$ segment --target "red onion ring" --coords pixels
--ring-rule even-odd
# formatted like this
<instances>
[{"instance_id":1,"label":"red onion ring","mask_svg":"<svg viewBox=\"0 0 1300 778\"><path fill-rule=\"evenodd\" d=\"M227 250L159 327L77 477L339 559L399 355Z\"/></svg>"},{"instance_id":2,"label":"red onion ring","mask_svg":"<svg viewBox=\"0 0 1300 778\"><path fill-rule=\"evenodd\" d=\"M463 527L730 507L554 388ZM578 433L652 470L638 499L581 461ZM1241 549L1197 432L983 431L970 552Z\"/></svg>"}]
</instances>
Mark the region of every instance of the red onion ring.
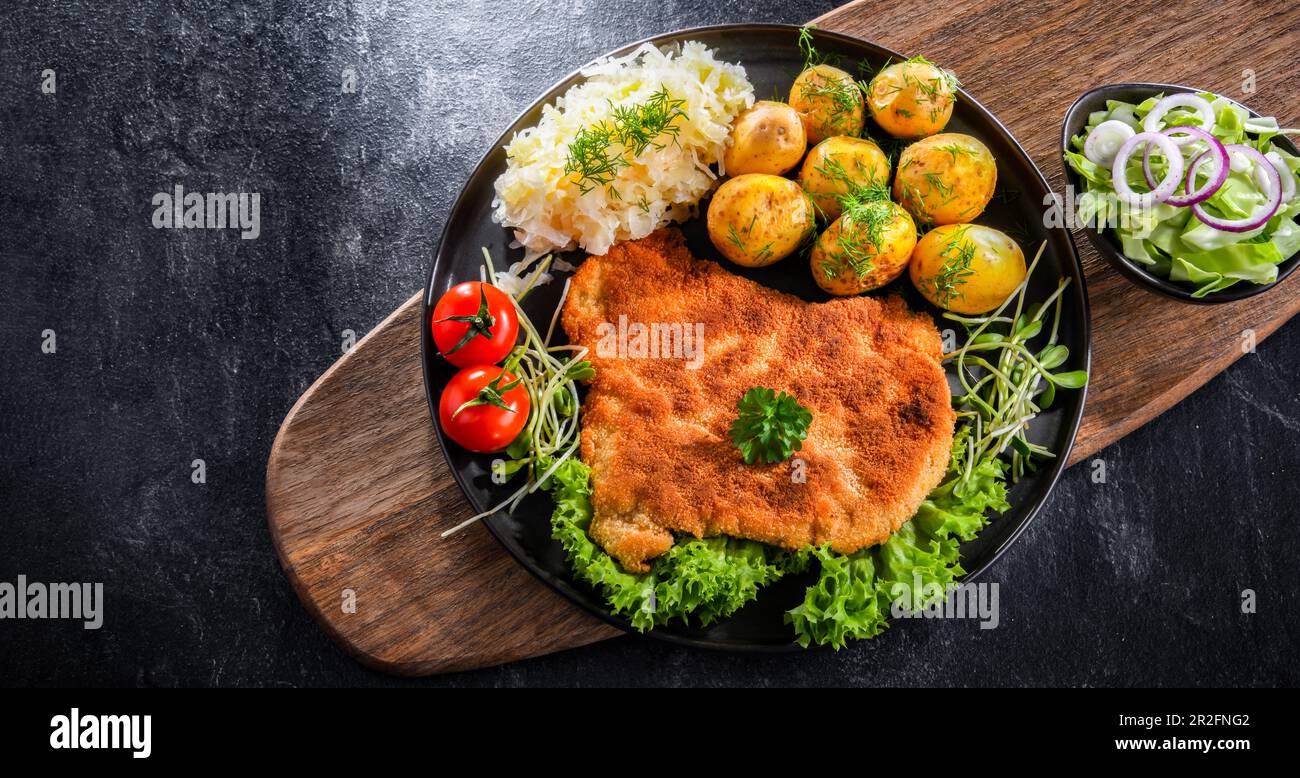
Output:
<instances>
[{"instance_id":1,"label":"red onion ring","mask_svg":"<svg viewBox=\"0 0 1300 778\"><path fill-rule=\"evenodd\" d=\"M1252 159L1257 169L1264 169L1269 186L1265 187L1269 201L1255 209L1250 215L1242 219L1231 220L1212 216L1206 212L1200 202L1191 206L1193 213L1198 219L1212 228L1227 232L1239 233L1254 230L1266 224L1278 210L1282 201L1282 183L1277 170L1259 151L1247 145L1233 144L1225 147L1229 153L1239 152Z\"/></svg>"},{"instance_id":2,"label":"red onion ring","mask_svg":"<svg viewBox=\"0 0 1300 778\"><path fill-rule=\"evenodd\" d=\"M1195 199L1178 194L1177 187L1165 202L1173 206L1186 207L1212 196L1227 179L1229 159L1221 141L1204 130L1189 126L1179 126L1160 131L1162 135L1190 135L1194 138L1209 144L1210 149L1219 160L1219 172L1223 176L1207 190L1196 191ZM1156 176L1151 169L1151 154L1152 146L1148 142L1147 149L1141 158L1141 171L1149 187L1156 190ZM1174 143L1178 143L1178 139L1174 138Z\"/></svg>"},{"instance_id":3,"label":"red onion ring","mask_svg":"<svg viewBox=\"0 0 1300 778\"><path fill-rule=\"evenodd\" d=\"M1188 166L1184 188L1184 195L1189 197L1195 194L1188 191L1192 185L1201 165L1212 156L1210 151L1205 151L1196 157ZM1230 163L1225 164L1221 162L1219 170L1210 184L1217 180L1218 184L1210 193L1193 202L1184 203L1188 206L1201 202L1213 194L1227 178L1226 171L1230 171ZM1165 202L1172 202L1172 197ZM1205 189L1209 189L1210 185L1208 183ZM1198 191L1197 196L1202 192Z\"/></svg>"},{"instance_id":4,"label":"red onion ring","mask_svg":"<svg viewBox=\"0 0 1300 778\"><path fill-rule=\"evenodd\" d=\"M1133 207L1146 208L1163 202L1175 192L1182 179L1185 167L1185 162L1177 146L1169 136L1156 132L1143 132L1134 135L1123 144L1116 155L1112 169L1112 185L1120 199ZM1169 170L1164 179L1150 193L1140 194L1133 191L1126 181L1126 166L1135 149L1143 143L1151 143L1159 146L1169 162Z\"/></svg>"},{"instance_id":5,"label":"red onion ring","mask_svg":"<svg viewBox=\"0 0 1300 778\"><path fill-rule=\"evenodd\" d=\"M1225 183L1230 171L1230 159L1223 143L1210 133L1192 127L1176 127L1166 130L1165 134L1183 132L1194 135L1210 144L1208 150L1197 156L1188 168L1183 190L1184 194L1172 194L1165 202L1170 205L1181 207L1187 207L1203 201L1212 196ZM1217 171L1202 189L1192 191L1195 181L1195 175L1199 164L1208 156L1218 160ZM1148 157L1144 157L1144 170L1147 170L1147 161L1149 157L1150 146L1147 147Z\"/></svg>"}]
</instances>

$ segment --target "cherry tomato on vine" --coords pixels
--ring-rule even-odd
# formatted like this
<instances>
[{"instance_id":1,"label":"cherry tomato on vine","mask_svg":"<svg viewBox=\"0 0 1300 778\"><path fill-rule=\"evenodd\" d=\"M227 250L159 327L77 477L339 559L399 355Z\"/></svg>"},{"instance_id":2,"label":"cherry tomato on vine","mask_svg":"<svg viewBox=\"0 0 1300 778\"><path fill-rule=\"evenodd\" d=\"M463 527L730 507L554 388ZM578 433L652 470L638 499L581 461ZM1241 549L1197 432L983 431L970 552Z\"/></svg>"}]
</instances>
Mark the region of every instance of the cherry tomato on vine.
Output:
<instances>
[{"instance_id":1,"label":"cherry tomato on vine","mask_svg":"<svg viewBox=\"0 0 1300 778\"><path fill-rule=\"evenodd\" d=\"M440 353L452 364L459 367L500 363L515 346L519 330L519 324L514 304L505 292L489 284L474 281L458 284L445 293L435 306L431 319L432 334Z\"/></svg>"},{"instance_id":2,"label":"cherry tomato on vine","mask_svg":"<svg viewBox=\"0 0 1300 778\"><path fill-rule=\"evenodd\" d=\"M502 368L494 365L479 365L460 370L443 389L439 405L439 418L443 431L454 441L466 449L481 453L495 452L504 449L517 437L527 421L530 410L529 395L519 379Z\"/></svg>"}]
</instances>

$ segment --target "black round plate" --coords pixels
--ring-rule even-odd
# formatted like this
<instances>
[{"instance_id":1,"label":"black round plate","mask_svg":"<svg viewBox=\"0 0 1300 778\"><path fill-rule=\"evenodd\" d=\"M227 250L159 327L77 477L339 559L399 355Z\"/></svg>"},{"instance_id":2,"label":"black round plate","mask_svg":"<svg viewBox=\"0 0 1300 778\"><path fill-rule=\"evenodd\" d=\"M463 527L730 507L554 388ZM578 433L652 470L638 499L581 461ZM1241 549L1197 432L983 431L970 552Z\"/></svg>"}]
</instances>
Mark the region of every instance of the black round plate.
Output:
<instances>
[{"instance_id":1,"label":"black round plate","mask_svg":"<svg viewBox=\"0 0 1300 778\"><path fill-rule=\"evenodd\" d=\"M1100 230L1086 226L1081 228L1098 252L1128 280L1153 292L1186 302L1198 304L1214 304L1232 302L1261 294L1285 280L1300 264L1300 254L1280 263L1276 280L1266 284L1240 282L1229 288L1200 297L1193 297L1194 286L1164 278L1149 272L1123 254L1121 242L1112 229ZM1209 91L1179 85L1155 83L1118 83L1100 86L1080 96L1067 112L1062 127L1060 158L1068 184L1077 192L1084 192L1082 179L1066 161L1065 152L1072 149L1070 140L1083 132L1091 112L1105 109L1108 99L1138 104L1156 94L1188 93ZM1278 136L1272 141L1292 155L1300 153L1287 136ZM1253 118L1261 115L1243 105Z\"/></svg>"},{"instance_id":2,"label":"black round plate","mask_svg":"<svg viewBox=\"0 0 1300 778\"><path fill-rule=\"evenodd\" d=\"M1017 141L984 107L962 91L948 130L980 137L998 160L998 194L977 222L1002 229L1020 239L1030 257L1044 239L1049 243L1030 287L1034 299L1045 299L1063 276L1071 279L1062 314L1061 339L1072 351L1068 369L1087 369L1090 358L1088 305L1080 263L1069 232L1042 226L1047 182ZM581 79L576 71L539 97L499 138L471 176L450 213L427 284L422 329L422 347L427 394L432 417L437 425L437 397L455 370L437 355L428 324L430 307L455 283L479 279L482 247L488 247L497 263L522 257L521 250L510 250L511 234L491 220L493 182L506 168L504 145L515 132L537 123L543 107ZM1083 412L1085 391L1067 391L1057 394L1057 404L1032 423L1032 438L1050 446L1059 456L1012 488L1012 509L995 519L977 540L962 546L967 581L979 575L1018 537L1044 503L1066 461ZM786 95L803 62L797 44L798 26L745 24L690 29L648 39L661 46L697 39L715 50L721 59L743 64L759 99ZM540 491L523 502L513 515L498 513L485 521L490 532L532 573L577 604L615 625L631 630L626 620L611 615L599 593L574 579L559 544L550 538L551 500ZM703 629L673 623L646 633L673 642L720 649L772 651L796 647L783 613L802 601L804 587L816 577L811 574L782 580L761 591L758 598L728 619ZM708 240L702 217L682 225L692 251L699 257L718 261L741 275L815 302L829 298L815 286L806 262L794 257L763 269L743 269L726 262ZM497 504L518 486L493 484L489 475L493 456L472 454L449 442L439 429L439 438L451 470L476 512ZM840 34L815 31L816 46L824 53L839 55L850 73L860 60L873 70L904 57L882 47ZM534 321L549 323L563 286L559 280L530 294L524 307ZM903 279L883 291L904 293L917 310L926 305ZM625 54L639 45L639 41L610 54ZM584 255L575 252L565 258L576 264ZM875 126L868 126L877 138L887 138ZM940 328L952 325L939 318Z\"/></svg>"}]
</instances>

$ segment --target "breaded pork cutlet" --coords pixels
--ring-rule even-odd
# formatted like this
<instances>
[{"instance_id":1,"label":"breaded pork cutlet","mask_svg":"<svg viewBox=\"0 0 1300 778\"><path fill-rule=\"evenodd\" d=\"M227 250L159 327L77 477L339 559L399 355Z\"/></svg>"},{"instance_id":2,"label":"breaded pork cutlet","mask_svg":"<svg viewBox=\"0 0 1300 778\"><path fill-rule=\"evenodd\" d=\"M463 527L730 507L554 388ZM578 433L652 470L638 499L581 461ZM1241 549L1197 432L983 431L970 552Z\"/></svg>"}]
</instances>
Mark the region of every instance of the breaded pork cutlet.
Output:
<instances>
[{"instance_id":1,"label":"breaded pork cutlet","mask_svg":"<svg viewBox=\"0 0 1300 778\"><path fill-rule=\"evenodd\" d=\"M915 513L923 499L940 482L948 462L955 418L941 361L941 338L930 318L910 311L901 298L855 297L814 304L746 280L715 263L693 259L677 229L663 229L646 238L616 246L605 255L587 257L574 277L561 319L571 342L589 347L596 373L583 406L581 455L592 471L594 517L589 528L593 539L630 571L646 571L649 561L671 548L676 534L748 538L790 549L826 543L842 554L883 542ZM813 419L797 462L747 465L728 435L739 399L753 386L788 392L811 411ZM703 357L694 363L664 347L655 358L597 347L618 326L622 316L624 333L637 324L683 324L682 333L703 324Z\"/></svg>"}]
</instances>

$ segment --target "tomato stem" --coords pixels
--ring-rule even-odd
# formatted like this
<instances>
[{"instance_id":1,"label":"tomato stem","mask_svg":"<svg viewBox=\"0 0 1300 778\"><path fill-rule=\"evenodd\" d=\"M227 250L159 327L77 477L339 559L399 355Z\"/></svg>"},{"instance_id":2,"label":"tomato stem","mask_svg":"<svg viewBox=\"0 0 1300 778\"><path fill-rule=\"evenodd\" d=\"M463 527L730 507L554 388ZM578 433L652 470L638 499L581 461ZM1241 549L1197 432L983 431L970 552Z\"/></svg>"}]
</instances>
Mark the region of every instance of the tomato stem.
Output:
<instances>
[{"instance_id":1,"label":"tomato stem","mask_svg":"<svg viewBox=\"0 0 1300 778\"><path fill-rule=\"evenodd\" d=\"M476 314L471 316L457 315L434 320L434 324L450 321L466 323L469 325L464 336L453 348L445 352L444 356L449 356L464 347L476 336L481 336L491 341L493 336L491 330L495 323L495 319L490 313L483 285L480 283L480 305Z\"/></svg>"},{"instance_id":2,"label":"tomato stem","mask_svg":"<svg viewBox=\"0 0 1300 778\"><path fill-rule=\"evenodd\" d=\"M452 415L453 420L462 411L470 407L489 405L515 414L516 409L509 406L504 400L503 394L520 385L522 378L517 378L503 386L499 384L506 374L504 369L497 376L479 391L475 399L468 401L457 408Z\"/></svg>"}]
</instances>

